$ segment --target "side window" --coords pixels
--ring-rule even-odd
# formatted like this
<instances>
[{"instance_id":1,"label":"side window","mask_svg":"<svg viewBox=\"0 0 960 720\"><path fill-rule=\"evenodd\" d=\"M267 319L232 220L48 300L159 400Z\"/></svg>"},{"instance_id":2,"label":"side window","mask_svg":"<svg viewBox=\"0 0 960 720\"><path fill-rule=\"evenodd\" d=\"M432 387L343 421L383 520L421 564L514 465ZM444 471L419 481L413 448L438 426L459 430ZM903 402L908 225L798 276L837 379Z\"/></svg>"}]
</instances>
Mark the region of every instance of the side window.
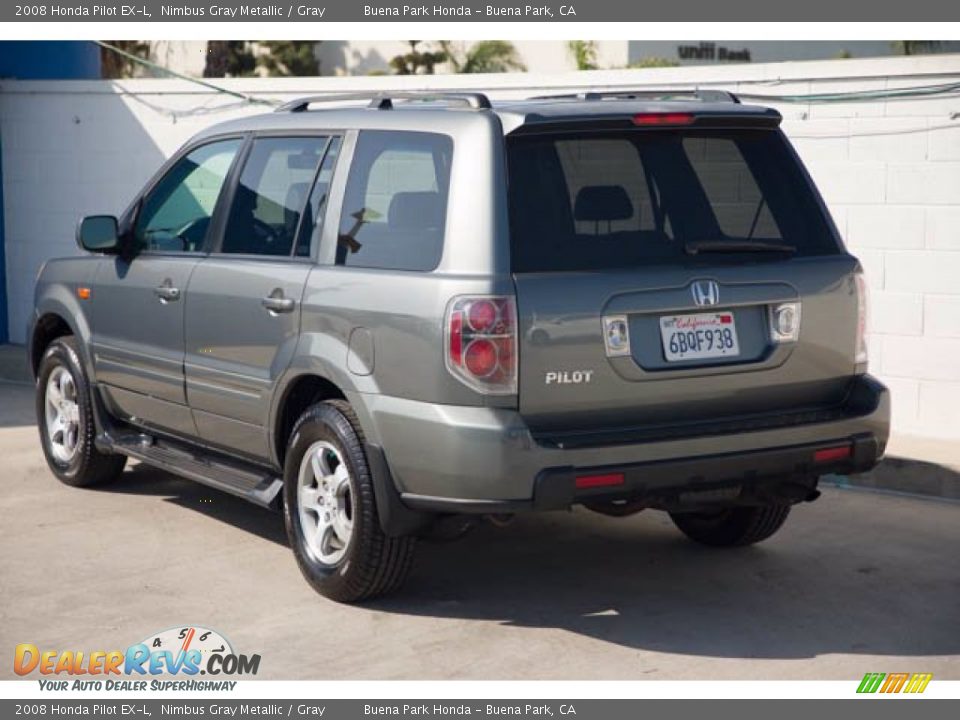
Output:
<instances>
[{"instance_id":1,"label":"side window","mask_svg":"<svg viewBox=\"0 0 960 720\"><path fill-rule=\"evenodd\" d=\"M309 257L312 249L319 243L333 173L340 150L340 137L333 137L330 141L308 203L305 208L296 245L295 256L300 257Z\"/></svg>"},{"instance_id":2,"label":"side window","mask_svg":"<svg viewBox=\"0 0 960 720\"><path fill-rule=\"evenodd\" d=\"M311 187L327 143L327 137L268 137L256 139L246 160L232 201L220 252L277 256L290 256Z\"/></svg>"},{"instance_id":3,"label":"side window","mask_svg":"<svg viewBox=\"0 0 960 720\"><path fill-rule=\"evenodd\" d=\"M366 131L360 133L352 162L341 213L336 260L338 265L420 271L433 270L438 264L442 254L453 146L449 136L430 133L408 132Z\"/></svg>"},{"instance_id":4,"label":"side window","mask_svg":"<svg viewBox=\"0 0 960 720\"><path fill-rule=\"evenodd\" d=\"M195 149L177 162L163 177L144 199L137 220L134 233L139 250L146 251L198 252L202 250L212 214L234 159L242 143L239 138L206 144Z\"/></svg>"}]
</instances>

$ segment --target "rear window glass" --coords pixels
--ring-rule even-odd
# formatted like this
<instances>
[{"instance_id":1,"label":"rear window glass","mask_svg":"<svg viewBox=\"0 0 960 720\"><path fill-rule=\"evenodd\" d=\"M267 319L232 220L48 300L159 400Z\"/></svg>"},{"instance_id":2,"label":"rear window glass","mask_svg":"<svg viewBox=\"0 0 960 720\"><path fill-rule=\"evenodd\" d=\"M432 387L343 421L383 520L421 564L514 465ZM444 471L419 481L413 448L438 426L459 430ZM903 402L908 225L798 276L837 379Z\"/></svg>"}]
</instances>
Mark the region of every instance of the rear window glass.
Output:
<instances>
[{"instance_id":1,"label":"rear window glass","mask_svg":"<svg viewBox=\"0 0 960 720\"><path fill-rule=\"evenodd\" d=\"M731 257L743 261L744 252L691 254L692 246L712 241L789 245L798 257L840 252L830 227L795 158L778 132L766 130L655 131L518 136L508 139L510 217L513 271L520 272L595 270L655 264L686 264L698 257L712 262ZM750 253L749 257L783 258L783 253Z\"/></svg>"},{"instance_id":2,"label":"rear window glass","mask_svg":"<svg viewBox=\"0 0 960 720\"><path fill-rule=\"evenodd\" d=\"M426 271L436 268L442 253L453 145L450 136L417 132L365 131L360 133L350 168L340 222L336 258L336 264L368 268Z\"/></svg>"}]
</instances>

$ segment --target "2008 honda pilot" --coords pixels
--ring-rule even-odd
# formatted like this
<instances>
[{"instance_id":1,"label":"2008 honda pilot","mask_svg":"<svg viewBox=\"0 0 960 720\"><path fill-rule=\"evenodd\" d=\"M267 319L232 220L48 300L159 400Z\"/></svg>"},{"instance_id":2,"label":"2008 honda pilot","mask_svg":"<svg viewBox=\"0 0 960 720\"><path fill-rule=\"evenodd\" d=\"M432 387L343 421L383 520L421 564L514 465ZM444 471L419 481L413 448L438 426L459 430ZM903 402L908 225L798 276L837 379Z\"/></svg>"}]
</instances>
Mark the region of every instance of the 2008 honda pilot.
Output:
<instances>
[{"instance_id":1,"label":"2008 honda pilot","mask_svg":"<svg viewBox=\"0 0 960 720\"><path fill-rule=\"evenodd\" d=\"M66 484L84 486L116 479L129 456L267 506L282 506L291 546L306 579L325 596L349 602L393 591L409 571L416 537L469 525L469 518L583 506L615 517L646 509L666 510L683 533L708 546L737 546L764 540L780 528L793 504L814 499L821 474L866 471L878 461L888 437L888 391L866 373L864 282L858 261L847 253L815 187L780 129L777 111L742 104L726 93L621 91L497 103L476 92L304 98L268 114L218 124L194 138L158 172L121 217L87 216L77 230L85 256L48 262L39 277L29 352L37 378L37 410L43 447L51 469Z\"/></svg>"}]
</instances>

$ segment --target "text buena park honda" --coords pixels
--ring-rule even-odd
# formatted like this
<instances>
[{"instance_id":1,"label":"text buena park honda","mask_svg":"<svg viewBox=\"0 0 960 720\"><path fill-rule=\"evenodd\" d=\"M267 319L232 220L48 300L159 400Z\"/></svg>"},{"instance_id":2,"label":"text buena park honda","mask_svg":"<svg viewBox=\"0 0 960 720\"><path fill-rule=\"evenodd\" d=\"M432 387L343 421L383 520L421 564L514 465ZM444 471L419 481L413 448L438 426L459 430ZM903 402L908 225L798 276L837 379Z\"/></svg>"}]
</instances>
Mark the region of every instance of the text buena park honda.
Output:
<instances>
[{"instance_id":1,"label":"text buena park honda","mask_svg":"<svg viewBox=\"0 0 960 720\"><path fill-rule=\"evenodd\" d=\"M559 704L555 712L554 705L544 704L496 704L474 705L467 702L452 705L404 704L400 705L386 704L364 704L364 715L369 716L381 715L411 717L426 717L435 716L440 717L454 715L519 716L552 717L558 715L565 716L578 715L574 705L567 703Z\"/></svg>"},{"instance_id":2,"label":"text buena park honda","mask_svg":"<svg viewBox=\"0 0 960 720\"><path fill-rule=\"evenodd\" d=\"M499 17L529 17L552 18L556 16L570 17L578 15L573 5L548 6L520 5L506 7L490 5L472 7L465 5L455 6L398 4L389 6L376 6L364 5L364 17L469 17L476 16ZM173 5L161 5L159 17L197 18L204 17L233 18L241 17L280 18L296 17L322 19L327 7L302 4L278 5L241 5L234 7L212 4L207 6ZM61 5L55 4L19 4L14 7L16 16L47 16L60 18L83 17L114 17L153 18L153 13L144 5Z\"/></svg>"},{"instance_id":3,"label":"text buena park honda","mask_svg":"<svg viewBox=\"0 0 960 720\"><path fill-rule=\"evenodd\" d=\"M577 715L574 705L561 703L555 712L552 705L501 705L489 704L478 707L463 703L452 705L376 705L364 704L364 716L393 715L408 717L467 715L475 714L544 717ZM160 715L235 717L252 715L281 717L302 716L323 717L327 706L303 703L297 704L284 704L273 702L263 704L253 701L244 701L238 704L222 705L214 703L204 705L185 703L160 705ZM49 705L45 703L17 704L16 715L91 715L96 717L137 715L148 716L153 715L146 705L106 703L95 703L88 705L61 705L55 702Z\"/></svg>"}]
</instances>

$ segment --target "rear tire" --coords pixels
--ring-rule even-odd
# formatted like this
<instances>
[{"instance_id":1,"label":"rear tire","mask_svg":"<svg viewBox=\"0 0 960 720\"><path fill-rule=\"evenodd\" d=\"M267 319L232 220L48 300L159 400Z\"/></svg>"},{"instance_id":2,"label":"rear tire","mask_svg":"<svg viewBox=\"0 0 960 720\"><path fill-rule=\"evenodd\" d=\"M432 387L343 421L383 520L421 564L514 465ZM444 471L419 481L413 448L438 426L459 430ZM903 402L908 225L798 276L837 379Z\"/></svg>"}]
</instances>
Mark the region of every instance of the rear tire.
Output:
<instances>
[{"instance_id":1,"label":"rear tire","mask_svg":"<svg viewBox=\"0 0 960 720\"><path fill-rule=\"evenodd\" d=\"M677 527L689 538L701 544L716 547L733 547L750 545L765 540L773 535L782 527L791 509L791 505L769 505L765 506L734 507L712 512L671 513L671 518Z\"/></svg>"},{"instance_id":2,"label":"rear tire","mask_svg":"<svg viewBox=\"0 0 960 720\"><path fill-rule=\"evenodd\" d=\"M406 578L412 566L415 541L413 537L389 537L382 531L376 506L372 475L364 451L364 437L352 408L346 401L330 400L309 407L295 424L288 443L284 472L284 515L288 539L303 576L318 593L337 602L351 603L389 594L397 590Z\"/></svg>"},{"instance_id":3,"label":"rear tire","mask_svg":"<svg viewBox=\"0 0 960 720\"><path fill-rule=\"evenodd\" d=\"M43 450L48 465L56 477L64 484L75 487L89 487L114 481L122 474L127 456L99 451L95 445L96 428L94 423L91 390L77 350L76 340L71 336L64 336L53 341L44 352L37 372L36 411Z\"/></svg>"}]
</instances>

